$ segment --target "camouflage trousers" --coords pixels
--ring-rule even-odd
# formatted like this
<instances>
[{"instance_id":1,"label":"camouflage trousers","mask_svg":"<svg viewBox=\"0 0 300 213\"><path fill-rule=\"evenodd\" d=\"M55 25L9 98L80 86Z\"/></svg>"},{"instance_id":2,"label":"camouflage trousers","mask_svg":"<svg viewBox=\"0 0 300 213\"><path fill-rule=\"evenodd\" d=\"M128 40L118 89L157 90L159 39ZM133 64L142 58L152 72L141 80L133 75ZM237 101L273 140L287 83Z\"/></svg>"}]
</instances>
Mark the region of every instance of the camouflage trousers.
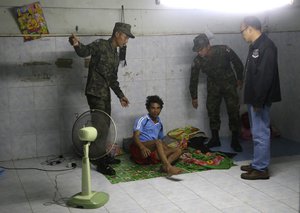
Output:
<instances>
[{"instance_id":1,"label":"camouflage trousers","mask_svg":"<svg viewBox=\"0 0 300 213\"><path fill-rule=\"evenodd\" d=\"M239 103L239 99L237 91L237 85L235 79L221 80L217 80L219 81L208 79L207 82L207 100L206 105L210 122L210 130L219 130L221 122L220 117L220 107L223 99L224 99L226 106L228 116L229 120L229 127L231 131L239 131L240 129L239 107L240 107Z\"/></svg>"},{"instance_id":2,"label":"camouflage trousers","mask_svg":"<svg viewBox=\"0 0 300 213\"><path fill-rule=\"evenodd\" d=\"M94 109L101 110L105 112L110 115L111 115L111 100L110 95L109 93L108 97L102 98L91 95L86 95L88 104L90 108L90 109Z\"/></svg>"},{"instance_id":3,"label":"camouflage trousers","mask_svg":"<svg viewBox=\"0 0 300 213\"><path fill-rule=\"evenodd\" d=\"M97 113L97 110L100 110L105 112L109 115L111 114L111 104L110 95L108 100L91 95L86 95L89 107L90 107L91 111L91 125L97 129L98 136L97 137L95 141L95 143L91 143L89 153L93 164L97 165L97 163L101 163L101 159L97 160L95 158L96 154L98 149L102 150L103 149L102 144L102 142L108 140L108 134L110 126L110 120L109 116L105 116L105 115Z\"/></svg>"},{"instance_id":4,"label":"camouflage trousers","mask_svg":"<svg viewBox=\"0 0 300 213\"><path fill-rule=\"evenodd\" d=\"M110 94L108 98L109 99L103 99L95 96L89 95L87 95L87 99L90 109L93 110L91 109L101 110L105 112L109 115L111 115L111 103ZM102 121L99 121L99 117L97 114L93 116L93 112L92 114L92 121L95 127L96 126L101 126L103 129L106 125L108 129L109 125L110 127L110 120L109 116L103 116L101 117ZM102 125L101 122L104 122ZM94 117L96 118L93 118Z\"/></svg>"}]
</instances>

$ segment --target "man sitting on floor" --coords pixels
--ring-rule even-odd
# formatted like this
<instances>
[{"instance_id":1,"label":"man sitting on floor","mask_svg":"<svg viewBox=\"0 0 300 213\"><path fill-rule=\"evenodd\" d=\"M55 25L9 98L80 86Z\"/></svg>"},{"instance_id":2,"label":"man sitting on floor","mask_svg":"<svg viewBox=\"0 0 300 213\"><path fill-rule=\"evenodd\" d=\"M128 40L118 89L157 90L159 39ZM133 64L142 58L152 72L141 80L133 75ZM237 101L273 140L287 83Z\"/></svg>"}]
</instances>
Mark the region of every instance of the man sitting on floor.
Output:
<instances>
[{"instance_id":1,"label":"man sitting on floor","mask_svg":"<svg viewBox=\"0 0 300 213\"><path fill-rule=\"evenodd\" d=\"M146 102L146 109L148 110L148 114L141 117L137 119L134 125L133 142L130 147L131 158L138 164L155 164L161 162L162 164L162 171L166 172L169 175L175 175L181 173L182 171L181 169L171 165L175 161L179 158L182 152L181 148L169 148L166 144L162 142L163 134L163 126L159 116L164 104L162 100L159 96L155 95L156 96L148 96Z\"/></svg>"}]
</instances>

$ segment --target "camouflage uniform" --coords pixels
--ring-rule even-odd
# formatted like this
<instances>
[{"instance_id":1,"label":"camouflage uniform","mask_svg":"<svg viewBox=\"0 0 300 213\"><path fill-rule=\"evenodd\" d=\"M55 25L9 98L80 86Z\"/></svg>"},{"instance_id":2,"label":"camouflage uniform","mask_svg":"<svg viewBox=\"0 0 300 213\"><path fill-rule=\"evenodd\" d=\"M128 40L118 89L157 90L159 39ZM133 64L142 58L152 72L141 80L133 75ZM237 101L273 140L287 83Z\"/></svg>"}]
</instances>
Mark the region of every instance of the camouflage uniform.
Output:
<instances>
[{"instance_id":1,"label":"camouflage uniform","mask_svg":"<svg viewBox=\"0 0 300 213\"><path fill-rule=\"evenodd\" d=\"M210 128L213 130L220 130L220 107L222 98L224 98L229 118L229 127L232 132L239 132L239 99L237 91L237 80L243 80L243 65L241 61L234 51L225 45L216 45L211 47L210 57L202 57L198 55L194 60L191 68L190 85L190 92L192 99L197 99L198 91L198 79L200 70L207 75L207 100L206 105L210 122ZM233 64L235 72L231 69Z\"/></svg>"},{"instance_id":2,"label":"camouflage uniform","mask_svg":"<svg viewBox=\"0 0 300 213\"><path fill-rule=\"evenodd\" d=\"M118 98L122 98L124 95L119 85L117 73L118 73L119 57L117 52L117 48L112 48L112 40L111 38L107 40L99 39L87 45L79 43L80 46L74 47L76 52L80 57L84 57L91 56L85 93L87 97L88 103L91 109L99 109L111 114L111 100L110 87L114 92Z\"/></svg>"},{"instance_id":3,"label":"camouflage uniform","mask_svg":"<svg viewBox=\"0 0 300 213\"><path fill-rule=\"evenodd\" d=\"M126 48L126 44L129 38L136 38L131 32L131 25L117 21L115 24L111 38L107 40L99 39L87 45L81 44L76 36L72 34L69 38L69 42L74 48L78 56L83 57L91 56L85 92L90 109L95 109L101 110L110 115L111 113L111 100L110 87L119 99L122 106L124 107L128 106L129 102L120 88L118 80L118 76L119 56L117 51L117 47L122 48ZM91 163L97 165L97 171L107 175L115 175L116 173L114 169L107 164L120 163L120 161L109 154L103 157L99 157L97 150L101 147L103 147L99 140L106 141L109 132L110 120L109 116L105 116L105 119L99 119L99 116L92 110L91 119L92 126L101 131L95 142L91 144L90 153ZM126 36L119 34L123 32Z\"/></svg>"}]
</instances>

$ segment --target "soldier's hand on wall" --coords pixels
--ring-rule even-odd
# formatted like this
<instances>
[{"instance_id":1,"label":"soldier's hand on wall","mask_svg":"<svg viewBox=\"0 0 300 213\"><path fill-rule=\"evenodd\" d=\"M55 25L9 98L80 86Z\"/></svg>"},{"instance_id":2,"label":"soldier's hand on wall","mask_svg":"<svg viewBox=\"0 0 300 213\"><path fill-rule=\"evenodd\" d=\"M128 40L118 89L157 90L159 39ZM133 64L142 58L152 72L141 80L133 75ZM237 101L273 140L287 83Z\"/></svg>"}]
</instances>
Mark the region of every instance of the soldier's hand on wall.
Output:
<instances>
[{"instance_id":1,"label":"soldier's hand on wall","mask_svg":"<svg viewBox=\"0 0 300 213\"><path fill-rule=\"evenodd\" d=\"M194 99L193 98L192 103L193 108L197 109L198 107L198 99Z\"/></svg>"},{"instance_id":2,"label":"soldier's hand on wall","mask_svg":"<svg viewBox=\"0 0 300 213\"><path fill-rule=\"evenodd\" d=\"M69 38L69 42L73 47L74 45L74 47L79 45L79 38L75 35L72 33L72 34Z\"/></svg>"},{"instance_id":3,"label":"soldier's hand on wall","mask_svg":"<svg viewBox=\"0 0 300 213\"><path fill-rule=\"evenodd\" d=\"M129 103L129 101L125 96L121 98L120 97L120 102L122 107L128 107Z\"/></svg>"}]
</instances>

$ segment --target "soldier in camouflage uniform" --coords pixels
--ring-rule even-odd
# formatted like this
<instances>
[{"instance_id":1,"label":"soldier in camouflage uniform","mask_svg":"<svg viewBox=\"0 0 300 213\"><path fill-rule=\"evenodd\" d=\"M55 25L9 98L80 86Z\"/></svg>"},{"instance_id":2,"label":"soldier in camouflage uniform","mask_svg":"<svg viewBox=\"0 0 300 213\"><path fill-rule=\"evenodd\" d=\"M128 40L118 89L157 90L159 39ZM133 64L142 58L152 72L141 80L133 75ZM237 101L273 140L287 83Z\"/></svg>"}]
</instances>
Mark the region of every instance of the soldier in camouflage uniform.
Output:
<instances>
[{"instance_id":1,"label":"soldier in camouflage uniform","mask_svg":"<svg viewBox=\"0 0 300 213\"><path fill-rule=\"evenodd\" d=\"M78 56L83 57L91 56L85 92L90 109L96 109L104 111L110 115L111 113L111 97L110 90L111 88L119 99L122 107L126 107L129 105L129 101L123 93L119 85L118 78L119 54L118 56L117 47L121 48L125 46L129 38L135 38L131 31L131 27L129 24L117 22L114 27L112 35L108 40L99 39L87 45L82 44L77 37L73 34L69 37L69 41L74 48ZM115 171L107 163L107 158L104 162L103 158L97 162L97 171L105 174L114 175ZM110 159L109 162L116 162L116 159Z\"/></svg>"},{"instance_id":2,"label":"soldier in camouflage uniform","mask_svg":"<svg viewBox=\"0 0 300 213\"><path fill-rule=\"evenodd\" d=\"M195 109L198 107L198 80L200 71L207 75L207 97L206 106L210 122L210 128L213 136L207 144L208 148L219 146L221 145L219 138L220 120L220 106L223 98L224 98L229 119L229 127L232 132L232 136L231 147L237 152L243 151L238 138L240 128L239 113L239 99L237 91L237 87L242 88L243 70L243 65L240 59L232 49L225 45L218 45L210 46L209 40L205 34L200 34L193 40L194 44L193 51L199 53L194 59L191 69L190 84L189 88L192 100L192 104Z\"/></svg>"}]
</instances>

